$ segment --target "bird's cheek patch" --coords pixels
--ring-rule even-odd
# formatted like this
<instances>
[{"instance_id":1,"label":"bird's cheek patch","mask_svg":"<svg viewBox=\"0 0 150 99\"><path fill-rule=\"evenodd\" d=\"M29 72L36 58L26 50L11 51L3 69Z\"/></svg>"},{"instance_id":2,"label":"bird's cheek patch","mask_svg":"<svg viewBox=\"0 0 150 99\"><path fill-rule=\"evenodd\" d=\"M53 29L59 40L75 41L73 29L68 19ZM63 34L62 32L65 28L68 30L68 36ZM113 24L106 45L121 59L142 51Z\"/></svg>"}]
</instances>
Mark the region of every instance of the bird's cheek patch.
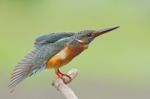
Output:
<instances>
[{"instance_id":1,"label":"bird's cheek patch","mask_svg":"<svg viewBox=\"0 0 150 99\"><path fill-rule=\"evenodd\" d=\"M79 39L83 42L88 42L89 40L89 38L87 37L83 37L85 38Z\"/></svg>"}]
</instances>

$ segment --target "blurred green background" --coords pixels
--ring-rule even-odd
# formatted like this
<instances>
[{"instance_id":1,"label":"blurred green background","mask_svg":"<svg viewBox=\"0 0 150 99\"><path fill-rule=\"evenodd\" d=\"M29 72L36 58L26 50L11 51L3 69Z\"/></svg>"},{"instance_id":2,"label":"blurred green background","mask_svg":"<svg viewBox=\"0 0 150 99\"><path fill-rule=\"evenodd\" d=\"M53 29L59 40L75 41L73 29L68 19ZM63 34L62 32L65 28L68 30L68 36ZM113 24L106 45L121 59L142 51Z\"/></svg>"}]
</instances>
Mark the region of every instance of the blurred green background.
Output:
<instances>
[{"instance_id":1,"label":"blurred green background","mask_svg":"<svg viewBox=\"0 0 150 99\"><path fill-rule=\"evenodd\" d=\"M51 87L51 83L55 76L53 70L41 72L41 73L37 75L25 80L16 90L13 94L10 94L7 87L9 80L11 74L14 67L21 58L28 52L33 48L34 39L40 35L45 34L49 32L58 32L69 31L76 32L87 29L98 29L112 26L116 25L120 25L120 28L108 34L102 36L93 41L88 50L84 52L70 63L62 68L62 71L65 72L72 68L77 68L79 71L79 75L71 84L71 86L78 95L80 99L92 99L90 98L99 99L128 99L150 99L149 91L150 93L150 5L149 7L150 1L148 0L0 0L0 98L10 99L32 99L34 98L39 99L43 98L47 99L49 98L56 99L64 99L55 89Z\"/></svg>"}]
</instances>

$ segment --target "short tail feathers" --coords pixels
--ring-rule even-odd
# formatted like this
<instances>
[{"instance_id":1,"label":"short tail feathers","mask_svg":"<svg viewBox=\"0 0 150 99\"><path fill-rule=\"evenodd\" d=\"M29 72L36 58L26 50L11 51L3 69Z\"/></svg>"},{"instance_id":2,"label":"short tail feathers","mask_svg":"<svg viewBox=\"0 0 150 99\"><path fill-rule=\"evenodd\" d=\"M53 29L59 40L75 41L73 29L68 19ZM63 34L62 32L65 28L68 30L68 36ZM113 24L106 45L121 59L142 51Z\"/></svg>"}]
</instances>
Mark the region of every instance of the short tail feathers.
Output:
<instances>
[{"instance_id":1,"label":"short tail feathers","mask_svg":"<svg viewBox=\"0 0 150 99\"><path fill-rule=\"evenodd\" d=\"M10 83L8 87L9 87L10 91L13 91L17 84L18 84L22 81L27 77L32 75L33 74L33 70L34 71L40 66L38 66L34 64L33 65L33 61L36 57L39 51L36 49L32 51L25 56L24 59L23 59L18 63L13 72L10 79Z\"/></svg>"}]
</instances>

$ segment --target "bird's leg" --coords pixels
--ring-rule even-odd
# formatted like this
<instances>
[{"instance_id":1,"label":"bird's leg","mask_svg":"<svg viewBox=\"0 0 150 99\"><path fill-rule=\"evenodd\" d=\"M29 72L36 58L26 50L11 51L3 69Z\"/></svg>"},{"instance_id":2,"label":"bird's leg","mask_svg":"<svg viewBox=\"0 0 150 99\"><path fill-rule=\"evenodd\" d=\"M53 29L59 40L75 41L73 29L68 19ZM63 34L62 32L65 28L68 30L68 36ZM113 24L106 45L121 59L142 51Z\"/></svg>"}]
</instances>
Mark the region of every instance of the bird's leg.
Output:
<instances>
[{"instance_id":1,"label":"bird's leg","mask_svg":"<svg viewBox=\"0 0 150 99\"><path fill-rule=\"evenodd\" d=\"M66 82L64 77L68 77L70 81L71 80L73 79L69 76L70 75L64 74L58 69L55 69L56 75L61 79L62 79L65 84Z\"/></svg>"}]
</instances>

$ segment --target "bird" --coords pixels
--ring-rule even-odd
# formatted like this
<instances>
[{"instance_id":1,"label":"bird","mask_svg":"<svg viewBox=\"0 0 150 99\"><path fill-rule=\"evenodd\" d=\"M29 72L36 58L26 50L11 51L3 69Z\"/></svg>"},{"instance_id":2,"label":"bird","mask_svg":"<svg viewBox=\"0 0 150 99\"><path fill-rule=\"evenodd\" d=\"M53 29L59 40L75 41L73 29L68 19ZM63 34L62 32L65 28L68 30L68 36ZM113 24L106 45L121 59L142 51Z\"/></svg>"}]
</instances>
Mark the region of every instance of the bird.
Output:
<instances>
[{"instance_id":1,"label":"bird","mask_svg":"<svg viewBox=\"0 0 150 99\"><path fill-rule=\"evenodd\" d=\"M70 80L71 78L69 75L65 74L60 71L60 68L68 63L82 52L87 49L90 43L96 38L101 35L109 32L118 28L120 27L118 26L112 26L112 27L100 29L101 30L84 30L76 33L74 32L61 32L57 33L57 32L45 34L40 36L36 38L34 44L34 48L26 55L24 57L15 67L12 74L10 78L10 83L8 87L11 89L13 89L21 82L26 78L38 73L43 70L48 69L54 69L57 76L64 81L64 77L68 77Z\"/></svg>"}]
</instances>

